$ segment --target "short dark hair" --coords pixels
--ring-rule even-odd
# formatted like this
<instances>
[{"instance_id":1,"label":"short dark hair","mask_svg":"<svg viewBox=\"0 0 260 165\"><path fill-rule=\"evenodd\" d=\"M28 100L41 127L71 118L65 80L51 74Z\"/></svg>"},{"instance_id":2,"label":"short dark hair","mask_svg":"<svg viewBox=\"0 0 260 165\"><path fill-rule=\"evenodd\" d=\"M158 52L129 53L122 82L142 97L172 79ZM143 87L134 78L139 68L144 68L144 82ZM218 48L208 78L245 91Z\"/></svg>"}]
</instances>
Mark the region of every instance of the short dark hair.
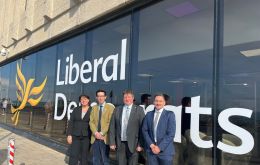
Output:
<instances>
[{"instance_id":1,"label":"short dark hair","mask_svg":"<svg viewBox=\"0 0 260 165\"><path fill-rule=\"evenodd\" d=\"M166 95L162 93L158 93L154 95L154 99L158 96L159 96L163 97L164 101L168 101L167 100L165 96Z\"/></svg>"},{"instance_id":2,"label":"short dark hair","mask_svg":"<svg viewBox=\"0 0 260 165\"><path fill-rule=\"evenodd\" d=\"M181 101L183 107L185 107L189 105L190 102L191 104L191 97L183 97Z\"/></svg>"},{"instance_id":3,"label":"short dark hair","mask_svg":"<svg viewBox=\"0 0 260 165\"><path fill-rule=\"evenodd\" d=\"M170 100L170 96L166 94L163 94L166 102Z\"/></svg>"},{"instance_id":4,"label":"short dark hair","mask_svg":"<svg viewBox=\"0 0 260 165\"><path fill-rule=\"evenodd\" d=\"M149 94L142 94L141 97L141 101L142 103L147 99L152 96Z\"/></svg>"},{"instance_id":5,"label":"short dark hair","mask_svg":"<svg viewBox=\"0 0 260 165\"><path fill-rule=\"evenodd\" d=\"M128 89L123 91L123 95L127 94L131 94L134 98L134 94L132 90Z\"/></svg>"},{"instance_id":6,"label":"short dark hair","mask_svg":"<svg viewBox=\"0 0 260 165\"><path fill-rule=\"evenodd\" d=\"M106 97L106 91L102 89L98 89L96 92L96 97L99 92L103 92L105 95Z\"/></svg>"},{"instance_id":7,"label":"short dark hair","mask_svg":"<svg viewBox=\"0 0 260 165\"><path fill-rule=\"evenodd\" d=\"M90 97L87 95L83 94L79 96L79 103L82 97L84 97L88 99L89 101L89 106L90 104L91 100L90 102Z\"/></svg>"}]
</instances>

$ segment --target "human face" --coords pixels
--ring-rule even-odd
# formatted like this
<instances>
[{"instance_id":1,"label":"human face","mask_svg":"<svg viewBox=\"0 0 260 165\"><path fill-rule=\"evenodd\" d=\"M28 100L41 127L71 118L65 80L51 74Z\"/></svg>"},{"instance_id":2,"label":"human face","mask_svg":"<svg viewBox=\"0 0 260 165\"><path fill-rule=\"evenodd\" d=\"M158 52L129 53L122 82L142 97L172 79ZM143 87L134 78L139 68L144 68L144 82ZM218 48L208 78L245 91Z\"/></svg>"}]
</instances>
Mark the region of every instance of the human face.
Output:
<instances>
[{"instance_id":1,"label":"human face","mask_svg":"<svg viewBox=\"0 0 260 165\"><path fill-rule=\"evenodd\" d=\"M156 96L154 100L154 104L156 109L158 110L162 109L165 105L166 103L163 96Z\"/></svg>"},{"instance_id":2,"label":"human face","mask_svg":"<svg viewBox=\"0 0 260 165\"><path fill-rule=\"evenodd\" d=\"M83 96L80 98L80 102L82 106L86 106L89 105L89 99L86 97Z\"/></svg>"},{"instance_id":3,"label":"human face","mask_svg":"<svg viewBox=\"0 0 260 165\"><path fill-rule=\"evenodd\" d=\"M131 94L124 94L123 99L124 104L128 106L129 105L133 104L134 100L134 96Z\"/></svg>"},{"instance_id":4,"label":"human face","mask_svg":"<svg viewBox=\"0 0 260 165\"><path fill-rule=\"evenodd\" d=\"M145 101L146 105L149 105L151 102L151 98L149 96Z\"/></svg>"},{"instance_id":5,"label":"human face","mask_svg":"<svg viewBox=\"0 0 260 165\"><path fill-rule=\"evenodd\" d=\"M98 92L96 97L98 104L103 104L105 102L106 98L105 93L103 92Z\"/></svg>"}]
</instances>

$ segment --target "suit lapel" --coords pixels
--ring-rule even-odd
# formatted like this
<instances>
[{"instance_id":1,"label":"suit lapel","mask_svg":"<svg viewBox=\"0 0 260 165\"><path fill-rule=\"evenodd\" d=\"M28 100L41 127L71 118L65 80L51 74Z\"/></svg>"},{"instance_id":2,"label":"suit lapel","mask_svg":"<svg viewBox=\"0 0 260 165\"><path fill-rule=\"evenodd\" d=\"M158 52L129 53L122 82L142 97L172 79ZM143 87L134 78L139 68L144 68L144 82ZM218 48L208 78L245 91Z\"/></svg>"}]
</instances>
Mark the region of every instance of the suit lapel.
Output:
<instances>
[{"instance_id":1,"label":"suit lapel","mask_svg":"<svg viewBox=\"0 0 260 165\"><path fill-rule=\"evenodd\" d=\"M155 108L152 114L150 119L151 121L151 125L152 129L150 130L152 130L153 138L154 140L154 126L153 122L154 120Z\"/></svg>"},{"instance_id":2,"label":"suit lapel","mask_svg":"<svg viewBox=\"0 0 260 165\"><path fill-rule=\"evenodd\" d=\"M166 114L165 109L163 110L158 122L157 126L157 130L156 134L158 135L158 130L160 130L161 120L164 120L165 117L163 116ZM152 130L153 134L152 132L153 135L153 139L155 137L154 134L154 130L153 132L154 128L154 124L153 123L154 121L155 109L153 113L151 116L151 124L152 122L151 126L152 124L151 128L152 126Z\"/></svg>"},{"instance_id":3,"label":"suit lapel","mask_svg":"<svg viewBox=\"0 0 260 165\"><path fill-rule=\"evenodd\" d=\"M129 126L133 125L130 123L132 122L134 117L135 117L136 111L137 110L136 105L132 105L131 111L129 117L127 128L127 130L129 130L128 127Z\"/></svg>"},{"instance_id":4,"label":"suit lapel","mask_svg":"<svg viewBox=\"0 0 260 165\"><path fill-rule=\"evenodd\" d=\"M91 107L89 107L88 111L87 111L82 120L86 120L86 118L88 115L86 114L90 113L91 109ZM82 113L82 111L80 112ZM83 114L81 114L81 115L82 115Z\"/></svg>"},{"instance_id":5,"label":"suit lapel","mask_svg":"<svg viewBox=\"0 0 260 165\"><path fill-rule=\"evenodd\" d=\"M120 131L121 133L122 123L122 116L123 110L123 106L121 106L118 108L119 112L119 119L120 127Z\"/></svg>"},{"instance_id":6,"label":"suit lapel","mask_svg":"<svg viewBox=\"0 0 260 165\"><path fill-rule=\"evenodd\" d=\"M105 104L102 111L102 115L106 116L107 110L107 104Z\"/></svg>"},{"instance_id":7,"label":"suit lapel","mask_svg":"<svg viewBox=\"0 0 260 165\"><path fill-rule=\"evenodd\" d=\"M97 106L99 105L95 106L96 110L95 113L96 111L95 115L96 113L96 118L98 121L99 115L99 106Z\"/></svg>"},{"instance_id":8,"label":"suit lapel","mask_svg":"<svg viewBox=\"0 0 260 165\"><path fill-rule=\"evenodd\" d=\"M81 119L82 120L81 116L82 114L82 110L81 106L77 109L78 113L77 112L78 119Z\"/></svg>"},{"instance_id":9,"label":"suit lapel","mask_svg":"<svg viewBox=\"0 0 260 165\"><path fill-rule=\"evenodd\" d=\"M105 104L102 111L102 117L103 115L106 116L107 110L107 104ZM99 110L99 109L98 108L98 110ZM101 120L102 120L102 119L101 118Z\"/></svg>"},{"instance_id":10,"label":"suit lapel","mask_svg":"<svg viewBox=\"0 0 260 165\"><path fill-rule=\"evenodd\" d=\"M159 119L157 127L157 133L158 135L158 130L160 130L160 126L162 122L160 121L163 121L165 119L165 115L166 115L165 109L163 109L162 113ZM158 136L157 135L157 137L158 137Z\"/></svg>"}]
</instances>

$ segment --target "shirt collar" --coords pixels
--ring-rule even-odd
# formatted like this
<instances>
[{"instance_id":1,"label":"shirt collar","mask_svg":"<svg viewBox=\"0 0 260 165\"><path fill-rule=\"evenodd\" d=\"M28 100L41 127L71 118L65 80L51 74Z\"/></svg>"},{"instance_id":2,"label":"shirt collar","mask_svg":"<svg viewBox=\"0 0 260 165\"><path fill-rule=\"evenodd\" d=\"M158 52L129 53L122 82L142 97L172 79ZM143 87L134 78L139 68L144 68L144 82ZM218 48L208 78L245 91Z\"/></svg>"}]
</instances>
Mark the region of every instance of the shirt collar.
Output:
<instances>
[{"instance_id":1,"label":"shirt collar","mask_svg":"<svg viewBox=\"0 0 260 165\"><path fill-rule=\"evenodd\" d=\"M163 113L162 112L164 109L165 108L161 108L159 111L159 113ZM156 112L159 110L155 109L155 113Z\"/></svg>"},{"instance_id":2,"label":"shirt collar","mask_svg":"<svg viewBox=\"0 0 260 165\"><path fill-rule=\"evenodd\" d=\"M103 104L98 104L99 108L100 106L104 107L106 103L105 101Z\"/></svg>"},{"instance_id":3,"label":"shirt collar","mask_svg":"<svg viewBox=\"0 0 260 165\"><path fill-rule=\"evenodd\" d=\"M126 109L128 107L130 109L132 109L132 106L133 104L129 105L124 105Z\"/></svg>"}]
</instances>

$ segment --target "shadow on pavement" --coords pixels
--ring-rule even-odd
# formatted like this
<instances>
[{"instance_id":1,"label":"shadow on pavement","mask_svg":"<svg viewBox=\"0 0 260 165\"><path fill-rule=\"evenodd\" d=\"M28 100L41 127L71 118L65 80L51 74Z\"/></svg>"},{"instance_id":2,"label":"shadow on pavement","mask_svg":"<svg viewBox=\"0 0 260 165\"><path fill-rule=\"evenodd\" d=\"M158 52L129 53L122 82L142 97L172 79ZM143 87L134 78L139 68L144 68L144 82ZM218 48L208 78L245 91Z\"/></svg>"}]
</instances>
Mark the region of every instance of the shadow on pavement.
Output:
<instances>
[{"instance_id":1,"label":"shadow on pavement","mask_svg":"<svg viewBox=\"0 0 260 165\"><path fill-rule=\"evenodd\" d=\"M0 141L4 140L4 139L12 134L13 133L10 133L0 138Z\"/></svg>"},{"instance_id":2,"label":"shadow on pavement","mask_svg":"<svg viewBox=\"0 0 260 165\"><path fill-rule=\"evenodd\" d=\"M1 149L0 152L0 164L4 164L2 163L6 162L7 158L7 149Z\"/></svg>"}]
</instances>

